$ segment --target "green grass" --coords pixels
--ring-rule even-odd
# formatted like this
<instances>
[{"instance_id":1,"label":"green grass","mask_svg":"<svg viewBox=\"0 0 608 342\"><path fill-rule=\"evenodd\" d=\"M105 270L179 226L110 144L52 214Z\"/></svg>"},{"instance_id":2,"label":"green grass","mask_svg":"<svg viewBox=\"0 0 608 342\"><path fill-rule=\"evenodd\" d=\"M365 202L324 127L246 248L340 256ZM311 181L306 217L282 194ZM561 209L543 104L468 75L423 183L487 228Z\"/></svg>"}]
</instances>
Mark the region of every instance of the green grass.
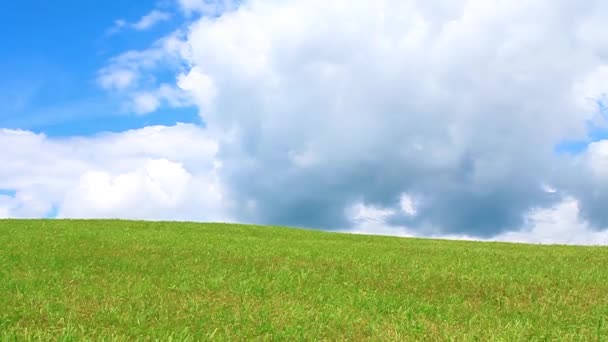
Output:
<instances>
[{"instance_id":1,"label":"green grass","mask_svg":"<svg viewBox=\"0 0 608 342\"><path fill-rule=\"evenodd\" d=\"M349 235L280 228L214 224L101 221L7 221L0 221L0 340L210 340L445 340L561 340L608 341L608 248L539 246L511 244L447 241Z\"/></svg>"}]
</instances>

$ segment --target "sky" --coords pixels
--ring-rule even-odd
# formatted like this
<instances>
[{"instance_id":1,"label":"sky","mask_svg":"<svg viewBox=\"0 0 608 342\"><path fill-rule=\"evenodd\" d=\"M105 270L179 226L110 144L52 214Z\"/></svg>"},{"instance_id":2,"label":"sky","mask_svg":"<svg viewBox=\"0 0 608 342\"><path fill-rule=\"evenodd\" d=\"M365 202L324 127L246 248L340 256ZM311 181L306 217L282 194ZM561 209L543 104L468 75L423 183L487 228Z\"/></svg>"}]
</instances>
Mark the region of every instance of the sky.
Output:
<instances>
[{"instance_id":1,"label":"sky","mask_svg":"<svg viewBox=\"0 0 608 342\"><path fill-rule=\"evenodd\" d=\"M375 1L331 0L237 0L47 1L26 0L0 3L0 180L0 218L111 218L245 223L283 225L353 233L539 243L608 245L608 36L608 5L605 1L529 0L383 0Z\"/></svg>"}]
</instances>

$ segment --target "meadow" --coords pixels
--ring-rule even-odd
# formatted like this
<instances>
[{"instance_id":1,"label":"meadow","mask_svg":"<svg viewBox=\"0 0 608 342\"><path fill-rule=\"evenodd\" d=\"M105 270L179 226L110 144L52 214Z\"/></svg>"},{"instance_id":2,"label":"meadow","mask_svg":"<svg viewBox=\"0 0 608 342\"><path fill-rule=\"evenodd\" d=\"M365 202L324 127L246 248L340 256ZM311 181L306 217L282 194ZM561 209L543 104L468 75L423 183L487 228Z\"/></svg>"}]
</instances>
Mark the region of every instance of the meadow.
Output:
<instances>
[{"instance_id":1,"label":"meadow","mask_svg":"<svg viewBox=\"0 0 608 342\"><path fill-rule=\"evenodd\" d=\"M75 341L172 340L351 340L502 340L506 341L541 340L608 341L608 248L594 247L553 246L416 239L354 235L295 229L225 224L114 221L2 220L0 224L0 341L45 340Z\"/></svg>"}]
</instances>

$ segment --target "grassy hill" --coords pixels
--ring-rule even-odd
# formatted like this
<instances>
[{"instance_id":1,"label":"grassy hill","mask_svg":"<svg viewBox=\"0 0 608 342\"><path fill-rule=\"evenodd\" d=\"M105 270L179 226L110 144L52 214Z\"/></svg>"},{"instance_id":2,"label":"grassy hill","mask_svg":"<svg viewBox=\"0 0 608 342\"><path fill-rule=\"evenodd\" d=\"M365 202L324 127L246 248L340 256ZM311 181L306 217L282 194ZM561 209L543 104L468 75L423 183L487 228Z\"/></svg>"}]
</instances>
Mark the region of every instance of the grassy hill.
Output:
<instances>
[{"instance_id":1,"label":"grassy hill","mask_svg":"<svg viewBox=\"0 0 608 342\"><path fill-rule=\"evenodd\" d=\"M608 336L608 248L598 248L445 241L349 235L281 228L215 224L107 221L22 221L0 220L0 340L47 339L79 340L83 339L130 340L137 338L188 340L247 340L251 339L284 340L393 340L402 339L509 340L548 339L571 340L606 340Z\"/></svg>"}]
</instances>

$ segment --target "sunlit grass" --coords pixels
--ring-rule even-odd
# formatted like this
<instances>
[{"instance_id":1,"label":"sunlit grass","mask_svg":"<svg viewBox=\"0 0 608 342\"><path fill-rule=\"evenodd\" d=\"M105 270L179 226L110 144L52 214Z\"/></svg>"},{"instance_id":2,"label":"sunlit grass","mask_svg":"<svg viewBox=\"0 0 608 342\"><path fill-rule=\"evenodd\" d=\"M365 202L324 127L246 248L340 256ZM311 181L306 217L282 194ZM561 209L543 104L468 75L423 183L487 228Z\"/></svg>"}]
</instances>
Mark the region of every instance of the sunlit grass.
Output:
<instances>
[{"instance_id":1,"label":"sunlit grass","mask_svg":"<svg viewBox=\"0 0 608 342\"><path fill-rule=\"evenodd\" d=\"M510 244L407 239L338 234L292 229L216 224L131 222L111 221L14 221L0 221L0 340L100 340L167 339L182 340L237 340L260 339L285 340L397 340L401 339L430 340L606 340L608 336L608 248L594 247L538 246Z\"/></svg>"}]
</instances>

